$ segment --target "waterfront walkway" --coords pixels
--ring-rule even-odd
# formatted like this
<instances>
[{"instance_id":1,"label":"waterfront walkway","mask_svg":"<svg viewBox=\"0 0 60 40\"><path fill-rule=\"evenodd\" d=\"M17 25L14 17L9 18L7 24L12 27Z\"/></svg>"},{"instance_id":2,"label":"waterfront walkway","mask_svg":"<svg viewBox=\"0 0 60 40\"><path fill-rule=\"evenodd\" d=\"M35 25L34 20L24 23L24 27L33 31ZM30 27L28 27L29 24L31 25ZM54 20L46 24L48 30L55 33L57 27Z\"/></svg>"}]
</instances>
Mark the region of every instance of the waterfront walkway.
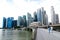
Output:
<instances>
[{"instance_id":1,"label":"waterfront walkway","mask_svg":"<svg viewBox=\"0 0 60 40\"><path fill-rule=\"evenodd\" d=\"M54 31L49 34L48 30L46 29L39 28L38 27L37 32L36 40L60 40L60 32Z\"/></svg>"}]
</instances>

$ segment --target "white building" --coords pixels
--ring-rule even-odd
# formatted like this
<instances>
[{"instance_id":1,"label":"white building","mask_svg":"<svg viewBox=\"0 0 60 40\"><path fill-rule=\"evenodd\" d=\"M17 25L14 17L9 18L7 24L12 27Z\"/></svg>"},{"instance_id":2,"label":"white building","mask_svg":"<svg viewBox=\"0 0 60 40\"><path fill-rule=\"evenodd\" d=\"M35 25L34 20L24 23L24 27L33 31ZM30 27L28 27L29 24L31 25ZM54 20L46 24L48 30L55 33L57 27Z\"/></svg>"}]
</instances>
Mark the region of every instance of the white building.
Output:
<instances>
[{"instance_id":1,"label":"white building","mask_svg":"<svg viewBox=\"0 0 60 40\"><path fill-rule=\"evenodd\" d=\"M55 17L55 11L53 6L51 6L51 18L52 24L56 24L56 18L55 20L56 15Z\"/></svg>"}]
</instances>

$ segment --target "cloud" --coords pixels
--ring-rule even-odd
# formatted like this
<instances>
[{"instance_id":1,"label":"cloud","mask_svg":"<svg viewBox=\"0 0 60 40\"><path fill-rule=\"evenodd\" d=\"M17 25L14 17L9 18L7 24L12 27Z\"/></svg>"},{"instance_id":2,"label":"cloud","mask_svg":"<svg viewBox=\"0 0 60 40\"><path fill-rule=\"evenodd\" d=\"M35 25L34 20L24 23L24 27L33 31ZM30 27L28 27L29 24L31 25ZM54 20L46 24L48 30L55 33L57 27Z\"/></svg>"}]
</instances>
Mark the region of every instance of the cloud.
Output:
<instances>
[{"instance_id":1,"label":"cloud","mask_svg":"<svg viewBox=\"0 0 60 40\"><path fill-rule=\"evenodd\" d=\"M13 0L6 0L6 2L10 5L14 4L13 3Z\"/></svg>"},{"instance_id":2,"label":"cloud","mask_svg":"<svg viewBox=\"0 0 60 40\"><path fill-rule=\"evenodd\" d=\"M24 0L27 2L37 2L38 4L44 2L46 0Z\"/></svg>"},{"instance_id":3,"label":"cloud","mask_svg":"<svg viewBox=\"0 0 60 40\"><path fill-rule=\"evenodd\" d=\"M27 1L41 1L39 0L24 0Z\"/></svg>"}]
</instances>

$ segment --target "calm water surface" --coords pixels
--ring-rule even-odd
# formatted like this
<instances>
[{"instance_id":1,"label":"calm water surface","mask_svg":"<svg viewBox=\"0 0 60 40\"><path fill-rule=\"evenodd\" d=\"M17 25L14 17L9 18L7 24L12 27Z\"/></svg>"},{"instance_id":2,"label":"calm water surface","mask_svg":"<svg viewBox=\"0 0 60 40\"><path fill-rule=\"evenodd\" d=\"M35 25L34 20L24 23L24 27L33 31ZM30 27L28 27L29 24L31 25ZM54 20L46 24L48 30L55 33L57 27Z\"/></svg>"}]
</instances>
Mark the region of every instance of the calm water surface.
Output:
<instances>
[{"instance_id":1,"label":"calm water surface","mask_svg":"<svg viewBox=\"0 0 60 40\"><path fill-rule=\"evenodd\" d=\"M32 35L31 32L26 31L16 30L6 29L4 32L3 29L0 29L0 40L31 40Z\"/></svg>"}]
</instances>

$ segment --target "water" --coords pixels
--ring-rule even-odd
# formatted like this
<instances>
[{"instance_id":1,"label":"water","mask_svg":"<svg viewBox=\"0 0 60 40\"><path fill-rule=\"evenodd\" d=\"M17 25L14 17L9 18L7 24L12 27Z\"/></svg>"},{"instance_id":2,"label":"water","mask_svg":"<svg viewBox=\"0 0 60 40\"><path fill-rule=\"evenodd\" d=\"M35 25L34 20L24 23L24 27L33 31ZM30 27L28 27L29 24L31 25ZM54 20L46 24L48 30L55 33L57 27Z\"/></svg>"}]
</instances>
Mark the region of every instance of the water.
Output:
<instances>
[{"instance_id":1,"label":"water","mask_svg":"<svg viewBox=\"0 0 60 40\"><path fill-rule=\"evenodd\" d=\"M0 40L31 40L32 35L31 32L18 30L12 30L8 29L4 31L5 30L0 29Z\"/></svg>"}]
</instances>

